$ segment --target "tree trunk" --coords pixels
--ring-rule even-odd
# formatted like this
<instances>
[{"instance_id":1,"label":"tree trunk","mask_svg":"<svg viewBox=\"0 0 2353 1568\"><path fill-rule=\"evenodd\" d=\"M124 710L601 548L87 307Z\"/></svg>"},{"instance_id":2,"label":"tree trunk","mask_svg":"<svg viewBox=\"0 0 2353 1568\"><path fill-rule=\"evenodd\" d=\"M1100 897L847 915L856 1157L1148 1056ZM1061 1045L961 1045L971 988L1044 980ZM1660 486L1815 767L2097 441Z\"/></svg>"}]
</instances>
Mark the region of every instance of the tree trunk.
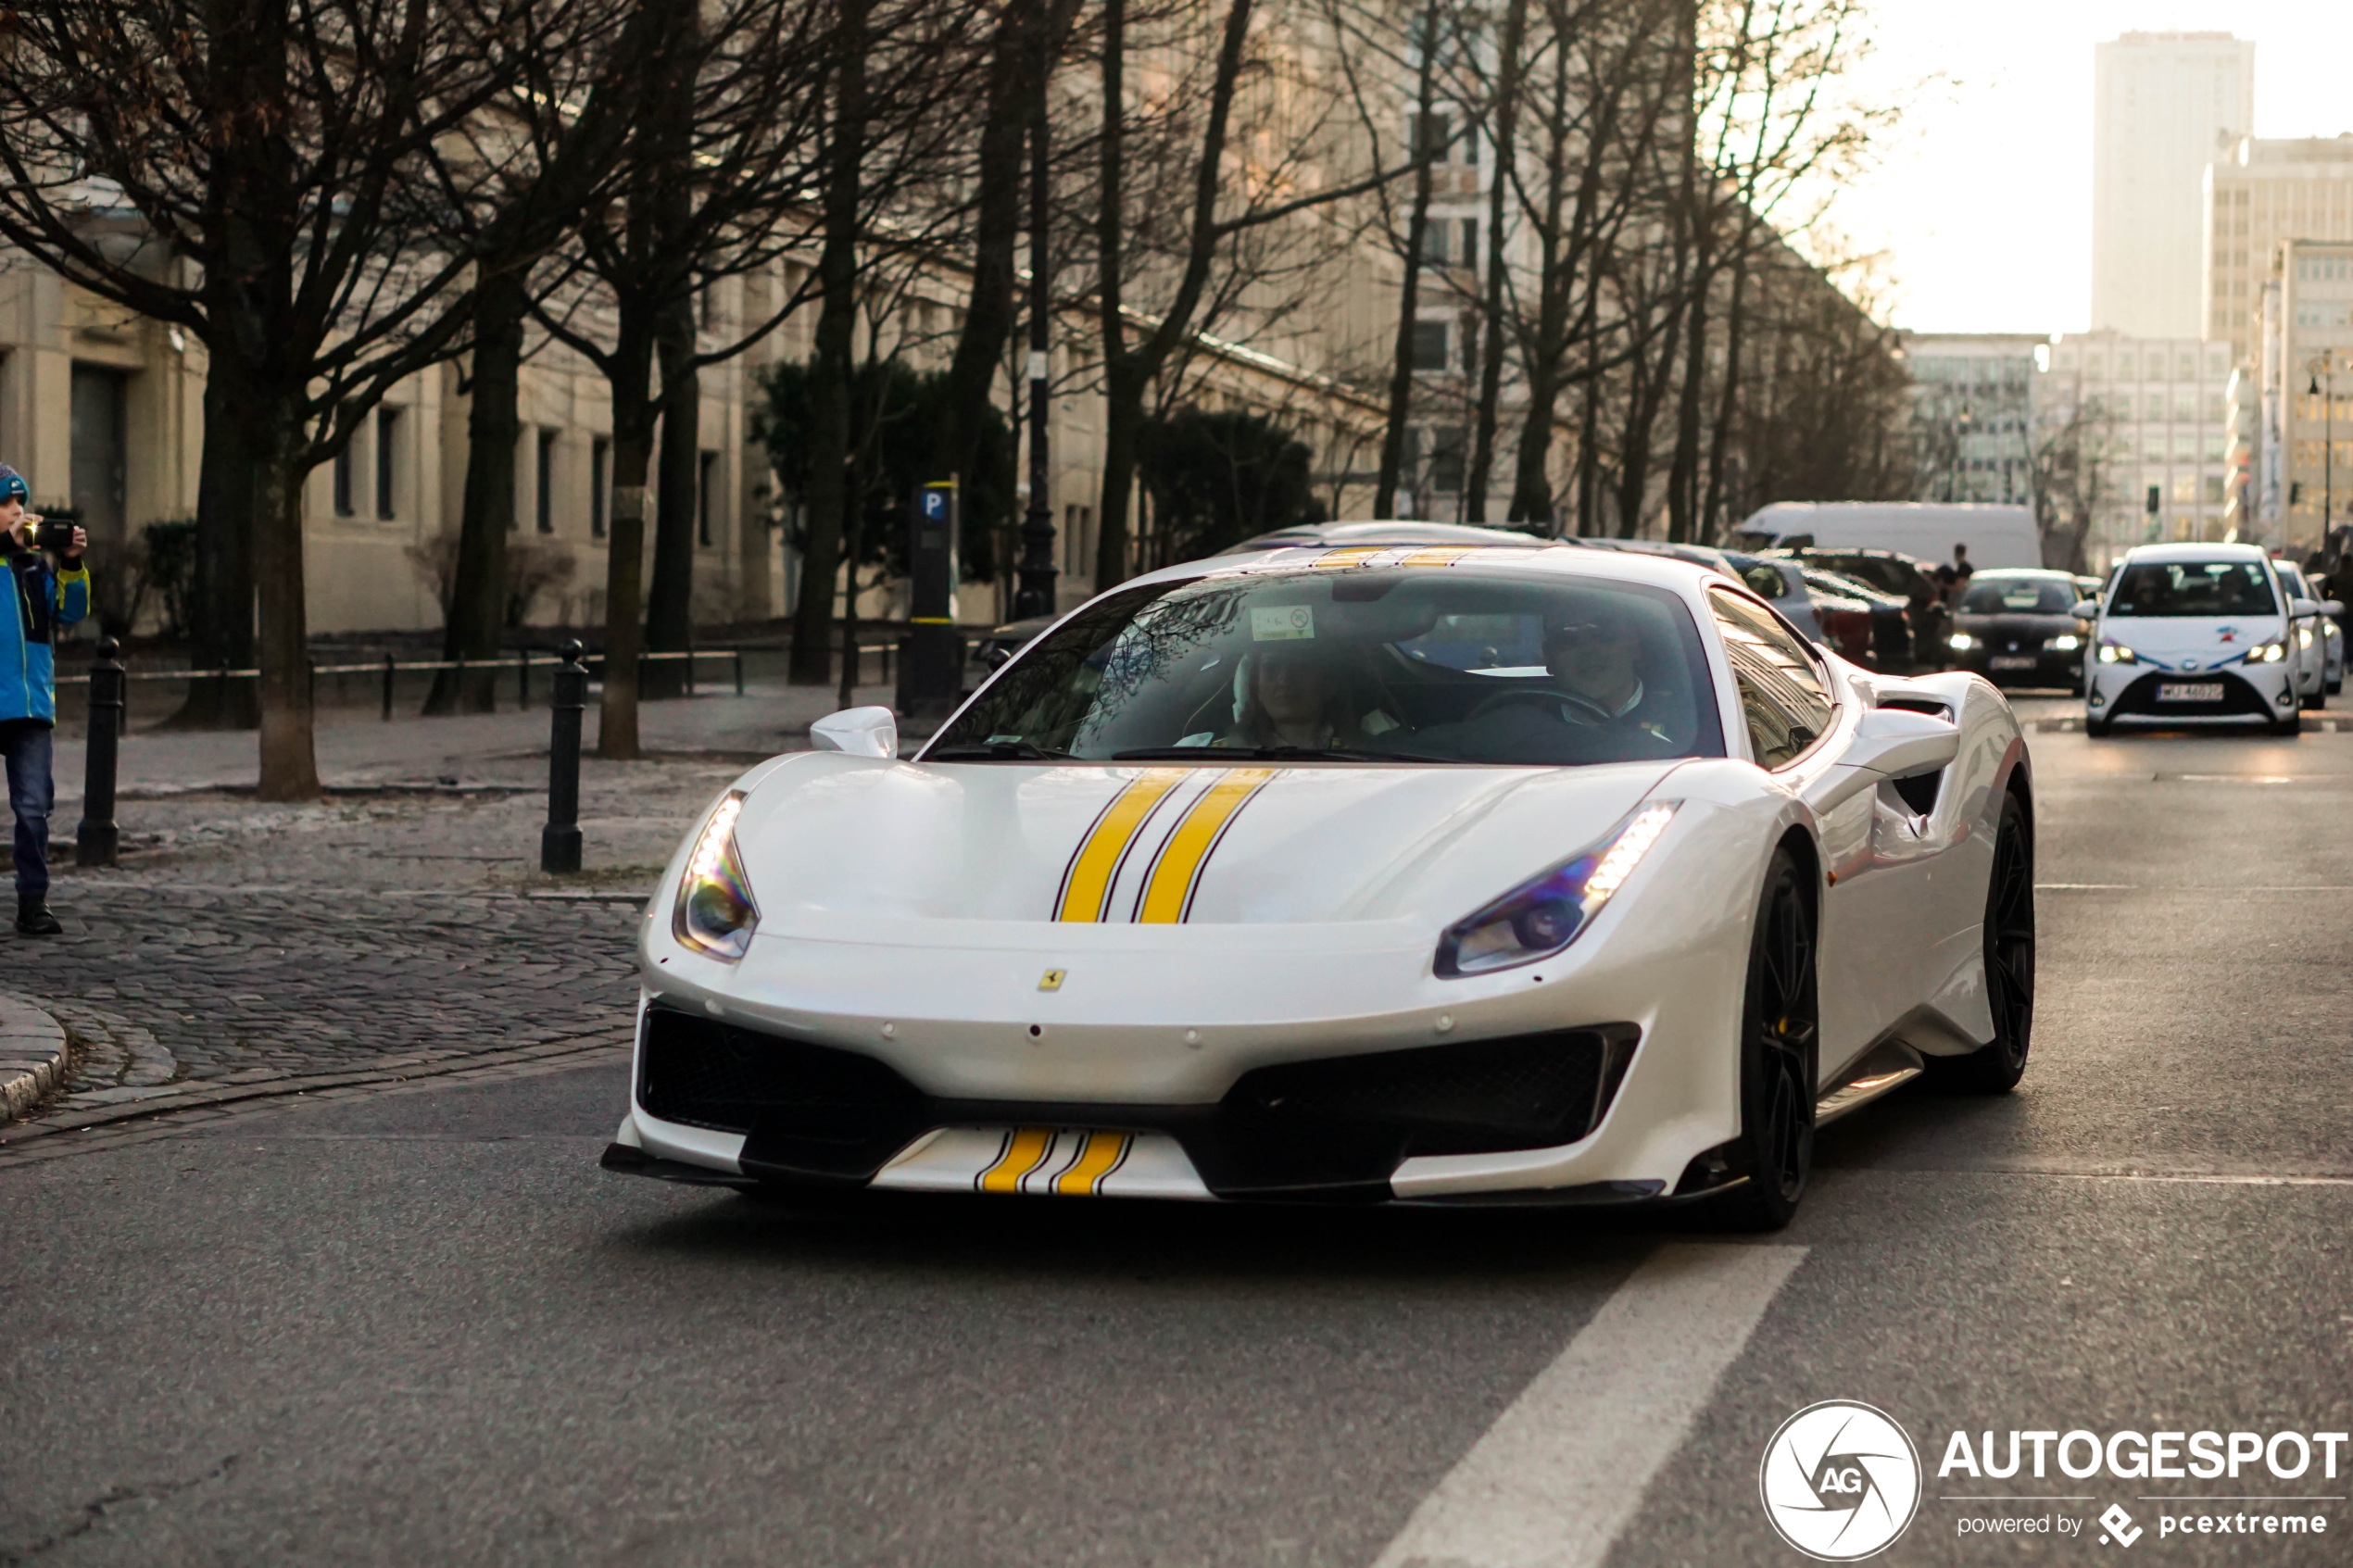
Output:
<instances>
[{"instance_id":1,"label":"tree trunk","mask_svg":"<svg viewBox=\"0 0 2353 1568\"><path fill-rule=\"evenodd\" d=\"M1746 286L1753 235L1743 220L1731 267L1730 292L1725 314L1725 346L1718 408L1710 435L1705 495L1697 513L1700 539L1710 539L1718 535L1724 521L1719 515L1723 504L1727 454L1740 397L1746 309Z\"/></svg>"},{"instance_id":2,"label":"tree trunk","mask_svg":"<svg viewBox=\"0 0 2353 1568\"><path fill-rule=\"evenodd\" d=\"M1143 403L1148 378L1131 364L1107 374L1103 414L1102 483L1099 508L1098 553L1095 592L1103 592L1126 580L1127 519L1137 469L1139 433L1146 416ZM1116 546L1120 558L1116 566L1110 564L1110 552Z\"/></svg>"},{"instance_id":3,"label":"tree trunk","mask_svg":"<svg viewBox=\"0 0 2353 1568\"><path fill-rule=\"evenodd\" d=\"M848 0L840 25L844 39L823 202L824 241L819 257L820 310L814 343L815 417L802 572L794 626L788 677L794 684L829 684L831 674L833 608L849 496L850 398L856 309L856 274L864 144L868 111L864 57L865 6L862 0Z\"/></svg>"},{"instance_id":4,"label":"tree trunk","mask_svg":"<svg viewBox=\"0 0 2353 1568\"><path fill-rule=\"evenodd\" d=\"M993 40L986 113L978 141L974 207L973 278L959 336L949 370L944 418L934 450L937 471L968 486L980 465L979 434L1015 320L1015 264L1021 220L1026 134L1033 93L1032 59L1041 53L1040 33L1049 27L1048 0L1026 0L1005 6Z\"/></svg>"},{"instance_id":5,"label":"tree trunk","mask_svg":"<svg viewBox=\"0 0 2353 1568\"><path fill-rule=\"evenodd\" d=\"M1704 259L1693 270L1684 303L1684 363L1678 390L1676 438L1667 481L1670 541L1689 543L1695 539L1703 424L1702 415L1706 365L1707 296L1713 271Z\"/></svg>"},{"instance_id":6,"label":"tree trunk","mask_svg":"<svg viewBox=\"0 0 2353 1568\"><path fill-rule=\"evenodd\" d=\"M1483 522L1493 468L1505 333L1502 331L1506 290L1506 215L1516 152L1516 126L1529 0L1507 0L1500 44L1496 101L1491 119L1493 155L1487 229L1488 268L1482 341L1483 350L1469 471L1465 483L1468 521Z\"/></svg>"},{"instance_id":7,"label":"tree trunk","mask_svg":"<svg viewBox=\"0 0 2353 1568\"><path fill-rule=\"evenodd\" d=\"M528 304L522 268L505 258L484 259L474 302L467 458L456 575L443 647L445 660L467 660L466 671L438 671L424 708L425 713L487 712L495 709L496 659L503 637L507 569L507 535L515 520L517 451L521 430L518 408L519 379Z\"/></svg>"},{"instance_id":8,"label":"tree trunk","mask_svg":"<svg viewBox=\"0 0 2353 1568\"><path fill-rule=\"evenodd\" d=\"M643 650L645 509L653 427L651 386L653 329L643 309L624 301L620 316L620 331L608 375L613 407L611 518L608 546L606 625L598 755L609 759L631 759L639 756L638 657Z\"/></svg>"},{"instance_id":9,"label":"tree trunk","mask_svg":"<svg viewBox=\"0 0 2353 1568\"><path fill-rule=\"evenodd\" d=\"M1434 112L1437 69L1437 35L1441 13L1434 1L1423 10L1416 84L1415 144L1410 149L1415 160L1415 178L1408 215L1388 411L1378 465L1373 514L1376 519L1394 518L1401 482L1414 378L1413 354L1420 278L1434 183L1432 163L1437 150L1428 144L1428 130Z\"/></svg>"},{"instance_id":10,"label":"tree trunk","mask_svg":"<svg viewBox=\"0 0 2353 1568\"><path fill-rule=\"evenodd\" d=\"M205 426L198 483L197 521L190 619L191 667L202 669L251 669L255 659L253 546L255 492L253 460L242 424L245 412L234 392L234 377L216 365L208 370L204 395ZM258 688L251 679L193 681L172 727L197 729L247 729L258 723Z\"/></svg>"},{"instance_id":11,"label":"tree trunk","mask_svg":"<svg viewBox=\"0 0 2353 1568\"><path fill-rule=\"evenodd\" d=\"M699 375L694 360L697 346L695 304L684 296L665 307L657 336L662 402L654 525L654 557L647 618L647 645L651 651L686 651L692 646L693 575L701 519L699 424ZM640 684L640 697L650 700L682 696L686 672L681 659L646 663Z\"/></svg>"},{"instance_id":12,"label":"tree trunk","mask_svg":"<svg viewBox=\"0 0 2353 1568\"><path fill-rule=\"evenodd\" d=\"M296 455L305 439L298 423L281 410L299 404L300 392L272 400L279 408L245 409L249 426L261 433L254 476L259 629L259 798L270 802L315 799L321 792L313 746L313 705L307 629L302 493L305 471Z\"/></svg>"}]
</instances>

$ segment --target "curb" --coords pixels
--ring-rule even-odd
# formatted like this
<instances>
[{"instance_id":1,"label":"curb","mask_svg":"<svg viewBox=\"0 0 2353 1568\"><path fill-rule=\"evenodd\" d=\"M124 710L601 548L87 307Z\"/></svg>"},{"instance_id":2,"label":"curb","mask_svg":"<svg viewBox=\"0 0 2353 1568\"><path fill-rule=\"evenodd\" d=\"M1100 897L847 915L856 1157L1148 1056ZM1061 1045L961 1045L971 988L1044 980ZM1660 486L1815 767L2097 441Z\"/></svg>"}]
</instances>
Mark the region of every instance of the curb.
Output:
<instances>
[{"instance_id":1,"label":"curb","mask_svg":"<svg viewBox=\"0 0 2353 1568\"><path fill-rule=\"evenodd\" d=\"M526 1047L484 1052L434 1051L374 1060L363 1069L322 1073L300 1073L271 1069L233 1074L229 1079L191 1082L134 1099L78 1110L55 1110L40 1118L0 1129L0 1156L19 1153L43 1139L184 1112L212 1110L236 1104L471 1073L476 1071L538 1063L627 1047L635 1038L635 1025L623 1025Z\"/></svg>"},{"instance_id":2,"label":"curb","mask_svg":"<svg viewBox=\"0 0 2353 1568\"><path fill-rule=\"evenodd\" d=\"M65 1081L68 1072L68 1046L63 1030L54 1018L31 1001L11 993L0 992L0 1123L11 1123L28 1114Z\"/></svg>"}]
</instances>

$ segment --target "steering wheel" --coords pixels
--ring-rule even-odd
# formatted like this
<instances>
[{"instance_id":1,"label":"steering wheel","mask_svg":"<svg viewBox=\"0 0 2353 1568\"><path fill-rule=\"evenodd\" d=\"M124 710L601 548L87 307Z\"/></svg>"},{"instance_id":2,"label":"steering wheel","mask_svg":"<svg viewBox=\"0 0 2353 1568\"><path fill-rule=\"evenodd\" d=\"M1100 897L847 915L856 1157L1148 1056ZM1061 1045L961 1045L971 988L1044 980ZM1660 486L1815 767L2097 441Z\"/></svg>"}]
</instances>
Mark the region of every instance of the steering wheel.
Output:
<instances>
[{"instance_id":1,"label":"steering wheel","mask_svg":"<svg viewBox=\"0 0 2353 1568\"><path fill-rule=\"evenodd\" d=\"M1616 717L1590 699L1578 695L1549 688L1544 690L1529 689L1508 690L1497 693L1478 702L1466 717L1466 721L1472 721L1512 705L1534 703L1572 705L1591 714L1590 723L1608 723Z\"/></svg>"}]
</instances>

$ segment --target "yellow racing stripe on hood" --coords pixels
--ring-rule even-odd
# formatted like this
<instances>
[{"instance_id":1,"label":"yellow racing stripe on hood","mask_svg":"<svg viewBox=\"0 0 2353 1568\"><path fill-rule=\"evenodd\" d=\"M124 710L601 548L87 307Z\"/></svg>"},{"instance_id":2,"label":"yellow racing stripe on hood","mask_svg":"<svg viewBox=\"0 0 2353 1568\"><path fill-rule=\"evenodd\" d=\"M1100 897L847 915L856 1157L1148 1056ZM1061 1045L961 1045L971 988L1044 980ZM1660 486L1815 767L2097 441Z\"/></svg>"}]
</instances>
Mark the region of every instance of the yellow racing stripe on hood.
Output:
<instances>
[{"instance_id":1,"label":"yellow racing stripe on hood","mask_svg":"<svg viewBox=\"0 0 2353 1568\"><path fill-rule=\"evenodd\" d=\"M1135 919L1139 923L1177 923L1188 918L1202 871L1231 822L1278 771L1267 768L1238 768L1230 770L1199 795L1164 841L1151 867L1137 902Z\"/></svg>"},{"instance_id":2,"label":"yellow racing stripe on hood","mask_svg":"<svg viewBox=\"0 0 2353 1568\"><path fill-rule=\"evenodd\" d=\"M1162 802L1189 776L1189 769L1153 769L1131 781L1104 806L1066 867L1058 894L1053 919L1058 922L1101 922L1105 917L1111 892L1131 847Z\"/></svg>"}]
</instances>

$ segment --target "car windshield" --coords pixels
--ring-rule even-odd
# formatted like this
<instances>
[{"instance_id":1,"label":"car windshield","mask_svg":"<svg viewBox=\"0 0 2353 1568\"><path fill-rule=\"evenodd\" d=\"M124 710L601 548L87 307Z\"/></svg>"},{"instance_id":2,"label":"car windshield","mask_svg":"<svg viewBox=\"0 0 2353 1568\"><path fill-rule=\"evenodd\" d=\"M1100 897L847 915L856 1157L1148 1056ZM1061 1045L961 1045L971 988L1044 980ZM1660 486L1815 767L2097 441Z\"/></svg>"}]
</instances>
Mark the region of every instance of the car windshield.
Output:
<instances>
[{"instance_id":1,"label":"car windshield","mask_svg":"<svg viewBox=\"0 0 2353 1568\"><path fill-rule=\"evenodd\" d=\"M2187 562L2138 561L2124 565L2108 608L2108 615L2122 617L2209 617L2267 615L2278 612L2264 564L2251 561Z\"/></svg>"},{"instance_id":2,"label":"car windshield","mask_svg":"<svg viewBox=\"0 0 2353 1568\"><path fill-rule=\"evenodd\" d=\"M2067 615L2079 596L2073 583L2045 579L1987 579L1980 573L1963 596L1958 606L1959 613L1985 615L2016 614Z\"/></svg>"},{"instance_id":3,"label":"car windshield","mask_svg":"<svg viewBox=\"0 0 2353 1568\"><path fill-rule=\"evenodd\" d=\"M1651 586L1549 574L1540 577L1481 573L1468 558L1449 566L1227 573L1127 587L1081 609L1022 652L924 752L925 761L1134 760L1228 762L1236 757L1555 765L1725 755L1715 694L1694 621L1677 596Z\"/></svg>"}]
</instances>

